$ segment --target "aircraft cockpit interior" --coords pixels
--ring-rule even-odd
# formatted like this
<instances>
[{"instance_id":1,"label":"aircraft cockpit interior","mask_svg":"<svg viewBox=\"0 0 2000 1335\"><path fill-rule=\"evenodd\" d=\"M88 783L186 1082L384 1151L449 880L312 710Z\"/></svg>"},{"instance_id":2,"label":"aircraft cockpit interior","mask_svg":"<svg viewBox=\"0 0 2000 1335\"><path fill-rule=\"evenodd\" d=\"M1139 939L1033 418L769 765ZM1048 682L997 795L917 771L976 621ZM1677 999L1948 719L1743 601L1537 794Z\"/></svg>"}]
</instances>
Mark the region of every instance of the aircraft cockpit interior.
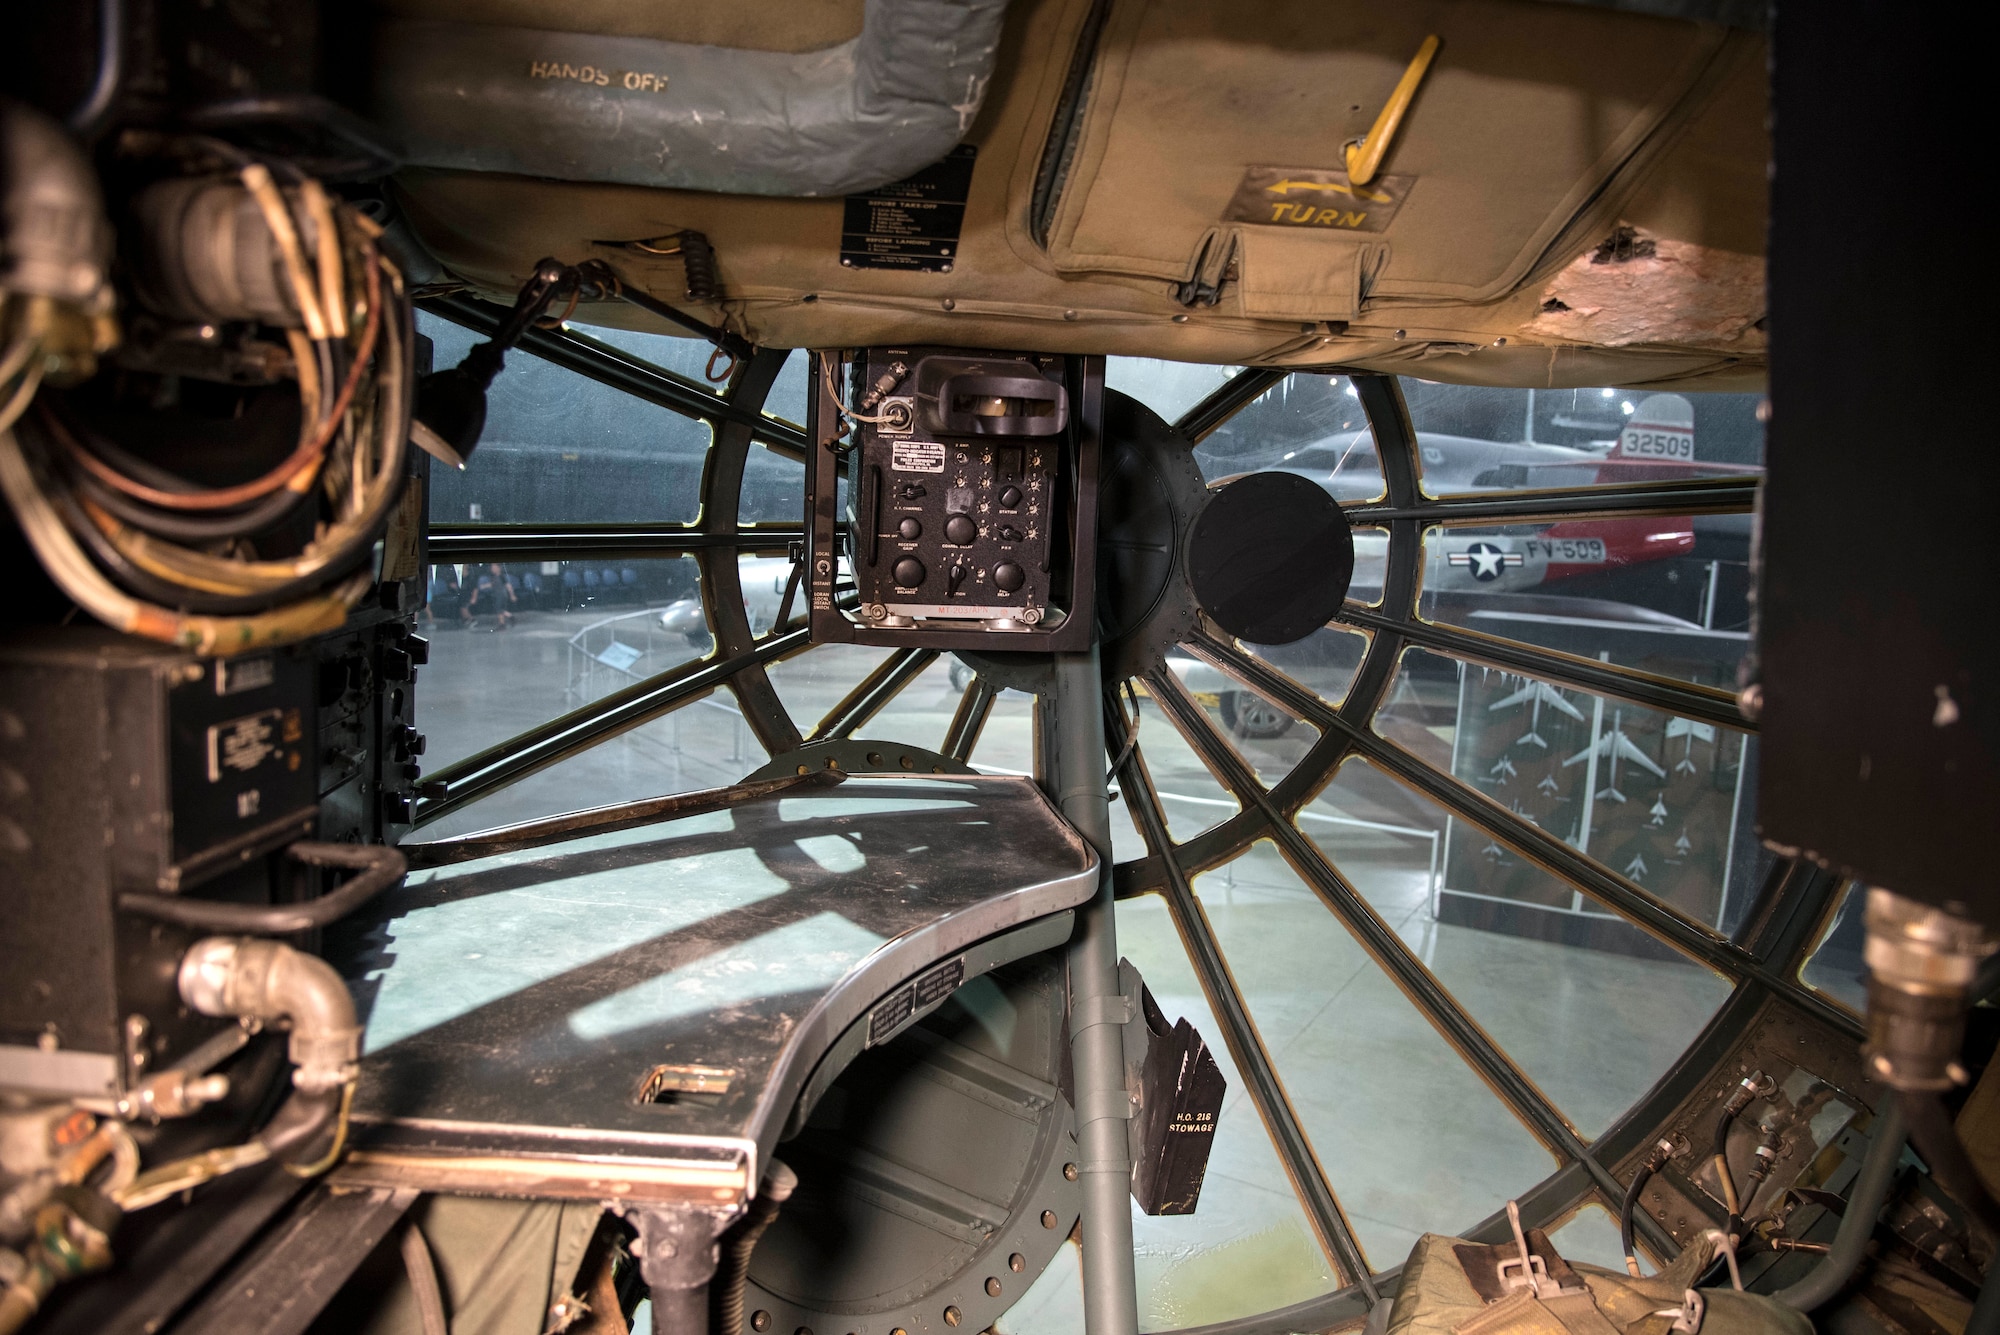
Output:
<instances>
[{"instance_id":1,"label":"aircraft cockpit interior","mask_svg":"<svg viewBox=\"0 0 2000 1335\"><path fill-rule=\"evenodd\" d=\"M1940 9L1851 0L622 0L21 0L0 128L0 1335L2000 1335L2000 903L1983 834L2000 811L2000 469L1986 456L1973 148L1982 46Z\"/></svg>"}]
</instances>

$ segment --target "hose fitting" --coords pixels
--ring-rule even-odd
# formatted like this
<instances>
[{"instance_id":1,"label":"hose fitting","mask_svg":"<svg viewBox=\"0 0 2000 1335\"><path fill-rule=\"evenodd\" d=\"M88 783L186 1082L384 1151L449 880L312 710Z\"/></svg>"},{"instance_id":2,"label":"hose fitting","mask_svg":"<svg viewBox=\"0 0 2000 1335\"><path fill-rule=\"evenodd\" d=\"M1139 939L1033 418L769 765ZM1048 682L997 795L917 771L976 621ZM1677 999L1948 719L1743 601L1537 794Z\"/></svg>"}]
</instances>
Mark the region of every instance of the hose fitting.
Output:
<instances>
[{"instance_id":1,"label":"hose fitting","mask_svg":"<svg viewBox=\"0 0 2000 1335\"><path fill-rule=\"evenodd\" d=\"M1941 1091L1965 1082L1967 1074L1959 1060L1971 987L1983 961L2000 945L1982 924L1873 886L1867 896L1865 960L1869 970L1868 1041L1864 1051L1873 1075L1900 1092Z\"/></svg>"},{"instance_id":2,"label":"hose fitting","mask_svg":"<svg viewBox=\"0 0 2000 1335\"><path fill-rule=\"evenodd\" d=\"M289 1055L296 1068L292 1083L304 1093L322 1093L339 1088L355 1079L361 1036L353 1002L343 978L325 961L274 941L237 937L210 937L197 942L183 957L178 980L181 997L191 1008L206 1015L284 1023L289 1026Z\"/></svg>"}]
</instances>

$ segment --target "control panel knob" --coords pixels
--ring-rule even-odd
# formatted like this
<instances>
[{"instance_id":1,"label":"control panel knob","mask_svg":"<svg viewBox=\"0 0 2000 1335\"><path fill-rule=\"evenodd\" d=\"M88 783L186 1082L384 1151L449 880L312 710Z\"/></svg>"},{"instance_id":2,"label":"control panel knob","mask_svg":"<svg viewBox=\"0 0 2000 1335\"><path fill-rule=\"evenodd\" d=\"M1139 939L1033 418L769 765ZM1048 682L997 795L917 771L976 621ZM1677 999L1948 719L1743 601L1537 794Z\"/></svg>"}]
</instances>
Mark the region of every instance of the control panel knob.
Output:
<instances>
[{"instance_id":1,"label":"control panel knob","mask_svg":"<svg viewBox=\"0 0 2000 1335\"><path fill-rule=\"evenodd\" d=\"M916 541L921 535L923 530L920 521L913 517L905 517L899 522L898 531L901 538L906 541Z\"/></svg>"},{"instance_id":2,"label":"control panel knob","mask_svg":"<svg viewBox=\"0 0 2000 1335\"><path fill-rule=\"evenodd\" d=\"M999 494L998 502L1001 507L1010 509L1019 507L1023 499L1023 492L1017 486L1007 485Z\"/></svg>"},{"instance_id":3,"label":"control panel knob","mask_svg":"<svg viewBox=\"0 0 2000 1335\"><path fill-rule=\"evenodd\" d=\"M973 520L963 514L954 514L948 518L945 527L945 538L948 543L961 546L971 545L977 538L978 534L977 527Z\"/></svg>"},{"instance_id":4,"label":"control panel knob","mask_svg":"<svg viewBox=\"0 0 2000 1335\"><path fill-rule=\"evenodd\" d=\"M897 560L892 569L892 576L897 586L903 588L914 588L922 584L926 575L926 569L923 563L914 557L907 556Z\"/></svg>"},{"instance_id":5,"label":"control panel knob","mask_svg":"<svg viewBox=\"0 0 2000 1335\"><path fill-rule=\"evenodd\" d=\"M1021 566L1013 562L1002 562L994 567L992 573L995 586L1003 591L1012 592L1020 589L1026 581L1026 573Z\"/></svg>"}]
</instances>

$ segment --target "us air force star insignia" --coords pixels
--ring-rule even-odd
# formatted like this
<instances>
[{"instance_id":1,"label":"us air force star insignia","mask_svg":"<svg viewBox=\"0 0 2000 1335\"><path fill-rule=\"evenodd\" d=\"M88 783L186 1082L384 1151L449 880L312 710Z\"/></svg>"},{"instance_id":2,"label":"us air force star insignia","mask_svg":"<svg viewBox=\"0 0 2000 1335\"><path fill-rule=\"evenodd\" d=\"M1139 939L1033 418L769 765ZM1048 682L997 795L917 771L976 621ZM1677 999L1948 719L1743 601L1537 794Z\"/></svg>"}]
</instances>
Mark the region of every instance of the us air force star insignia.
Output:
<instances>
[{"instance_id":1,"label":"us air force star insignia","mask_svg":"<svg viewBox=\"0 0 2000 1335\"><path fill-rule=\"evenodd\" d=\"M1448 564L1454 567L1466 567L1475 579L1486 583L1499 578L1505 568L1522 566L1526 558L1518 553L1505 551L1490 542L1474 542L1463 552L1453 553L1448 556Z\"/></svg>"}]
</instances>

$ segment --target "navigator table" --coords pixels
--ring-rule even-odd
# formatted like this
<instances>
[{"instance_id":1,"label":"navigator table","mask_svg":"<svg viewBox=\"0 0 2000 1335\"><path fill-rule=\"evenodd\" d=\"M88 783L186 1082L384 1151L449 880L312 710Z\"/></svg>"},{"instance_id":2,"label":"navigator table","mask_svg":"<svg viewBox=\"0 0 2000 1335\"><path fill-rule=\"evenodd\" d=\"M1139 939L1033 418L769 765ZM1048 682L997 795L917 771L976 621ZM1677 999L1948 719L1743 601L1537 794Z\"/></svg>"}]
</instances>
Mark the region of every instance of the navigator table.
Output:
<instances>
[{"instance_id":1,"label":"navigator table","mask_svg":"<svg viewBox=\"0 0 2000 1335\"><path fill-rule=\"evenodd\" d=\"M1097 857L1028 779L996 776L854 776L830 785L804 784L711 812L414 873L331 945L364 1013L366 1035L346 1181L427 1190L556 1199L729 1203L747 1198L790 1118L861 1051L894 1037L979 973L1068 939L1072 910L1096 891Z\"/></svg>"}]
</instances>

